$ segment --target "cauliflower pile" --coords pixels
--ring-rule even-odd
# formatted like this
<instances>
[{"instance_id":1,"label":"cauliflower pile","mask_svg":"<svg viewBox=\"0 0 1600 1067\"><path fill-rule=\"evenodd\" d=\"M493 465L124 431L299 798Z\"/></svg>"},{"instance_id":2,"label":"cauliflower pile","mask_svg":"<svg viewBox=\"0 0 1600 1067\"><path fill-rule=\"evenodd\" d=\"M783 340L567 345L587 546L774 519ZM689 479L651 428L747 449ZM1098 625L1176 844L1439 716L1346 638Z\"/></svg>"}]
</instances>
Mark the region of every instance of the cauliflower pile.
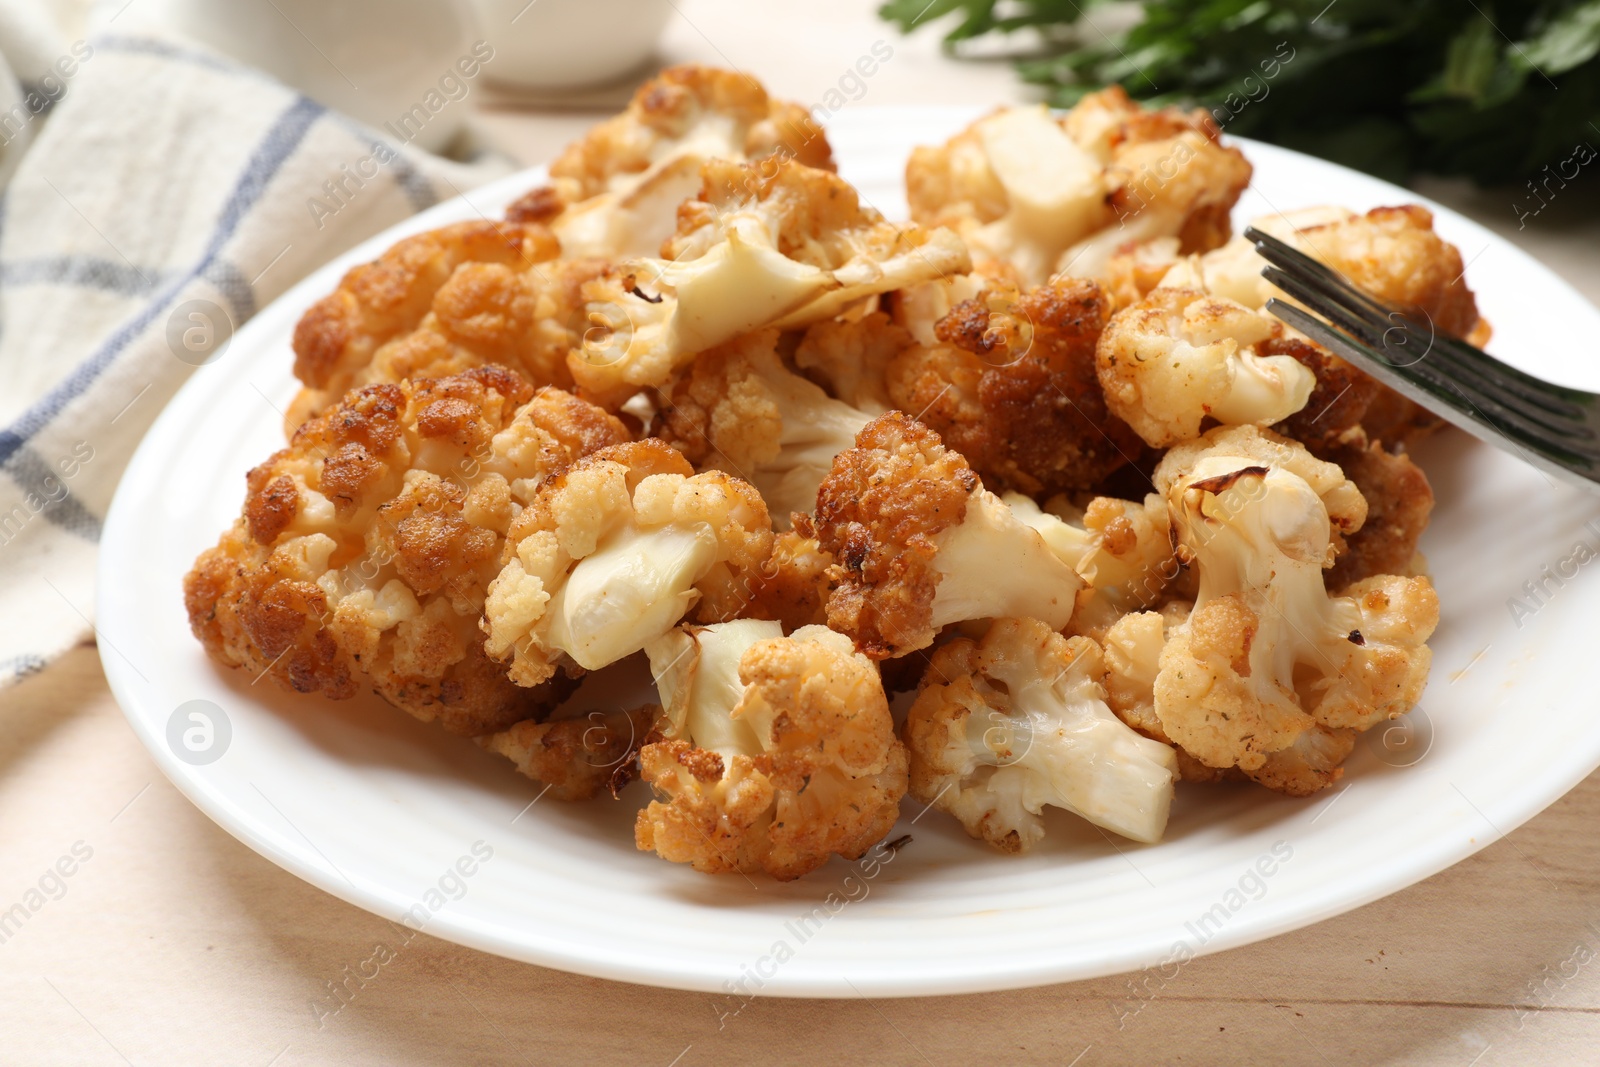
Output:
<instances>
[{"instance_id":1,"label":"cauliflower pile","mask_svg":"<svg viewBox=\"0 0 1600 1067\"><path fill-rule=\"evenodd\" d=\"M1337 781L1360 733L1415 707L1426 682L1439 607L1418 546L1434 497L1405 448L1435 421L1268 314L1259 258L1228 224L1251 167L1203 112L1147 111L1111 89L1058 116L1042 107L1003 108L908 162L909 223L887 221L834 172L828 142L806 112L739 73L692 66L667 69L567 151L501 221L466 222L404 239L306 311L293 340L301 391L284 419L290 443L249 474L243 513L184 581L191 627L214 660L298 692L343 700L365 689L500 756L562 801L639 797L636 847L696 870L795 879L839 857L854 861L893 833L905 794L1003 853L1039 848L1069 818L1141 844L1163 836L1177 785L1241 780L1302 797ZM1416 206L1367 212L1318 207L1258 221L1385 300L1475 341L1488 337L1455 250ZM655 695L614 696L648 665Z\"/></svg>"}]
</instances>

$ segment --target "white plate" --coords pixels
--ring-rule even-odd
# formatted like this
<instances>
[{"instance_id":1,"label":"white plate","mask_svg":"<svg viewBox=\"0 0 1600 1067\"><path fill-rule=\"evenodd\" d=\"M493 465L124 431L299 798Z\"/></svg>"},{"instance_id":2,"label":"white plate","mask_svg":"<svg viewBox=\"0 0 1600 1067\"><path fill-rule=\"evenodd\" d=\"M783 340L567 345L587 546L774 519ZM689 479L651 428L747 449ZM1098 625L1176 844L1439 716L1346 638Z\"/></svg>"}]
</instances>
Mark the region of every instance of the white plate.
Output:
<instances>
[{"instance_id":1,"label":"white plate","mask_svg":"<svg viewBox=\"0 0 1600 1067\"><path fill-rule=\"evenodd\" d=\"M220 360L199 370L156 422L131 462L107 521L101 550L98 615L105 672L129 720L167 776L213 819L262 855L328 892L392 920L408 912L430 934L517 959L603 977L699 990L804 996L886 996L984 991L1103 975L1251 942L1344 912L1429 876L1481 848L1543 809L1600 764L1592 640L1600 628L1600 565L1547 584L1542 609L1515 621L1507 601L1583 544L1600 550L1596 503L1455 432L1421 450L1440 503L1424 543L1443 604L1432 677L1411 735L1378 733L1359 746L1339 788L1304 801L1253 788L1183 787L1162 845L1113 844L1081 821L1054 819L1047 842L1027 857L1008 858L968 839L950 819L908 800L898 833L914 837L891 861L867 872L839 861L793 884L701 875L633 849L631 817L645 795L637 783L620 802L529 804L539 790L499 760L368 698L339 703L296 697L211 664L188 632L180 594L181 575L237 513L245 471L281 444L278 408L294 394L289 336L299 313L352 265L373 258L403 234L498 210L541 177L530 171L428 211L321 269L250 321ZM1461 247L1500 356L1565 383L1600 390L1592 349L1600 314L1550 272L1480 226L1435 205L1438 229ZM828 129L845 175L892 218L904 211L900 170L910 146L942 140L972 116L962 109L862 109L841 114ZM1322 202L1367 208L1419 198L1371 178L1267 145L1243 143L1257 176L1235 219ZM224 708L232 736L221 758L199 767L179 759L167 740L169 719L192 699ZM467 879L447 873L478 844L493 855ZM441 882L460 899L427 898Z\"/></svg>"}]
</instances>

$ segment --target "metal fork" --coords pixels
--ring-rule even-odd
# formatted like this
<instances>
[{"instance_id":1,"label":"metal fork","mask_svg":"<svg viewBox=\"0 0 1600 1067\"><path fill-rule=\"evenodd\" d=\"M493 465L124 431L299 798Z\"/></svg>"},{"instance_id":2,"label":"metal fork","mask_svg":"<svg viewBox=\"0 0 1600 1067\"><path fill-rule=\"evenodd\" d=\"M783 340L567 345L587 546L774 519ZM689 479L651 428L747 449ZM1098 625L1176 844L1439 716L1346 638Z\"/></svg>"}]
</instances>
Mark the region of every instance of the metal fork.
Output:
<instances>
[{"instance_id":1,"label":"metal fork","mask_svg":"<svg viewBox=\"0 0 1600 1067\"><path fill-rule=\"evenodd\" d=\"M1498 360L1473 345L1442 332L1370 297L1333 269L1276 238L1251 227L1243 233L1269 265L1261 273L1268 281L1329 321L1323 322L1300 307L1272 297L1265 306L1270 313L1403 395L1464 430L1546 472L1593 491L1600 491L1600 396L1543 381Z\"/></svg>"}]
</instances>

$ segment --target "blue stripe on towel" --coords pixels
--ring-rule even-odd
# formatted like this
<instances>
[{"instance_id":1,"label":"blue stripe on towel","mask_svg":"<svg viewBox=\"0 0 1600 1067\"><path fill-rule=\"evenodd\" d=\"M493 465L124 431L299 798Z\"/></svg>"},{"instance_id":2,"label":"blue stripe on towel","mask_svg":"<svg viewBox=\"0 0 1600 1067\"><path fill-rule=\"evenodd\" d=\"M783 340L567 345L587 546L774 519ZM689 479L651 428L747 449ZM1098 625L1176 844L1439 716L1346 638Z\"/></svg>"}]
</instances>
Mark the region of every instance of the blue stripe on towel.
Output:
<instances>
[{"instance_id":1,"label":"blue stripe on towel","mask_svg":"<svg viewBox=\"0 0 1600 1067\"><path fill-rule=\"evenodd\" d=\"M243 218L326 109L308 98L297 97L267 132L248 162L221 212L207 248L198 263L163 287L161 293L109 338L64 380L37 402L0 434L0 465L7 464L23 443L60 413L64 407L93 384L122 351L164 313L182 288L209 269Z\"/></svg>"}]
</instances>

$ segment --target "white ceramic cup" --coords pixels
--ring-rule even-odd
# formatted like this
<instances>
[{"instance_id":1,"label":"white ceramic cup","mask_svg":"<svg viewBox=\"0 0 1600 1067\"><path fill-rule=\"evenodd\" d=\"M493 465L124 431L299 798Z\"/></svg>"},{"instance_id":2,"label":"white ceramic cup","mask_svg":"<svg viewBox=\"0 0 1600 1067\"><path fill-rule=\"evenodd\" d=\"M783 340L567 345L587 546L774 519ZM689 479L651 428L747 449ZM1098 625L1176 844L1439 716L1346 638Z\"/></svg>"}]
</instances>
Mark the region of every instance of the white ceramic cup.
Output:
<instances>
[{"instance_id":1,"label":"white ceramic cup","mask_svg":"<svg viewBox=\"0 0 1600 1067\"><path fill-rule=\"evenodd\" d=\"M642 65L649 58L674 7L666 0L474 0L482 30L495 50L495 62L484 71L494 81L513 86L542 89L580 88L612 81Z\"/></svg>"},{"instance_id":2,"label":"white ceramic cup","mask_svg":"<svg viewBox=\"0 0 1600 1067\"><path fill-rule=\"evenodd\" d=\"M470 62L477 31L469 0L159 0L160 8L147 13L198 42L266 72L316 100L380 129L424 103L431 90L439 100L441 79L450 74L451 97L460 95L459 82L470 93L472 79L463 79L456 63L466 57ZM460 129L469 112L463 98L449 99L409 138L430 152L440 150ZM486 72L499 56L486 63L467 63Z\"/></svg>"}]
</instances>

